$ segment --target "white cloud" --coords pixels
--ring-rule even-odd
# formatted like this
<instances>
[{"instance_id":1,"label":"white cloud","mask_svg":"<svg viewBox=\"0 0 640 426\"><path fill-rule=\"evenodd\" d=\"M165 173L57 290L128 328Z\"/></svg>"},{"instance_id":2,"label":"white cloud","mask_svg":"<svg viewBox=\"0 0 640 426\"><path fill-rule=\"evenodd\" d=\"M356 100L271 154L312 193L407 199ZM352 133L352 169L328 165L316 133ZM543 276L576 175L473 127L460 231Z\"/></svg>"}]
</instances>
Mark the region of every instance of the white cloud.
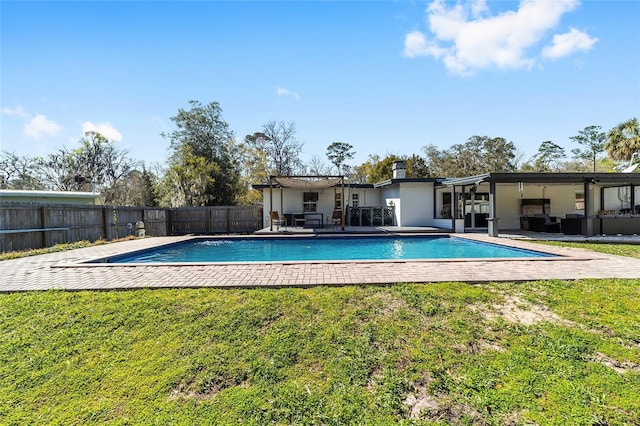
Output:
<instances>
[{"instance_id":1,"label":"white cloud","mask_svg":"<svg viewBox=\"0 0 640 426\"><path fill-rule=\"evenodd\" d=\"M291 91L288 89L280 87L276 87L276 94L281 97L285 96L290 96L294 98L296 100L301 100L301 98L295 91Z\"/></svg>"},{"instance_id":2,"label":"white cloud","mask_svg":"<svg viewBox=\"0 0 640 426\"><path fill-rule=\"evenodd\" d=\"M52 137L59 136L61 132L62 128L60 125L48 119L44 115L38 114L27 123L24 128L24 134L28 137L36 139L40 139L44 136Z\"/></svg>"},{"instance_id":3,"label":"white cloud","mask_svg":"<svg viewBox=\"0 0 640 426\"><path fill-rule=\"evenodd\" d=\"M113 141L122 141L122 135L112 124L108 122L100 123L95 124L90 122L83 122L82 125L82 135L89 131L93 131L99 133L106 138Z\"/></svg>"},{"instance_id":4,"label":"white cloud","mask_svg":"<svg viewBox=\"0 0 640 426\"><path fill-rule=\"evenodd\" d=\"M427 19L430 35L428 36L418 30L406 34L403 54L408 57L429 56L442 61L448 70L458 74L466 74L476 69L493 68L506 69L529 68L534 65L535 59L528 55L559 22L563 15L575 9L579 4L578 0L538 1L522 0L517 10L508 10L492 16L485 0L478 0L468 3L450 6L442 0L436 0L427 7ZM571 43L562 39L556 42L554 37L554 47ZM589 40L593 40L583 33L579 33Z\"/></svg>"},{"instance_id":5,"label":"white cloud","mask_svg":"<svg viewBox=\"0 0 640 426\"><path fill-rule=\"evenodd\" d=\"M18 105L17 107L13 109L9 107L6 107L2 108L2 113L11 116L16 116L26 118L30 117L30 114L26 113L23 108L22 105Z\"/></svg>"},{"instance_id":6,"label":"white cloud","mask_svg":"<svg viewBox=\"0 0 640 426\"><path fill-rule=\"evenodd\" d=\"M588 51L599 39L591 37L587 34L574 28L570 28L569 33L553 35L552 45L545 47L542 52L543 56L551 59L555 59L567 56L577 51Z\"/></svg>"},{"instance_id":7,"label":"white cloud","mask_svg":"<svg viewBox=\"0 0 640 426\"><path fill-rule=\"evenodd\" d=\"M405 44L404 55L411 58L430 55L439 58L445 53L444 49L440 49L434 42L428 41L425 35L419 31L414 31L407 34L405 38Z\"/></svg>"}]
</instances>

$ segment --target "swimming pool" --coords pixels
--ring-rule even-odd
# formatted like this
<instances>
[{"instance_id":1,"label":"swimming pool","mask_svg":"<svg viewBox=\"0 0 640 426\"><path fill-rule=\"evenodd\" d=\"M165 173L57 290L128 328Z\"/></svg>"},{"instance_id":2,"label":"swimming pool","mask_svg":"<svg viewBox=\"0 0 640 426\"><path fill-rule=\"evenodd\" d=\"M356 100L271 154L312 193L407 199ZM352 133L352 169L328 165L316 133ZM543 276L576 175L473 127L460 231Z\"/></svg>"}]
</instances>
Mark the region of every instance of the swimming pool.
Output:
<instances>
[{"instance_id":1,"label":"swimming pool","mask_svg":"<svg viewBox=\"0 0 640 426\"><path fill-rule=\"evenodd\" d=\"M192 263L219 262L223 263L254 262L323 261L394 260L485 258L528 258L555 257L550 254L461 238L445 236L388 236L360 237L260 238L198 238L194 240L93 261L101 263Z\"/></svg>"}]
</instances>

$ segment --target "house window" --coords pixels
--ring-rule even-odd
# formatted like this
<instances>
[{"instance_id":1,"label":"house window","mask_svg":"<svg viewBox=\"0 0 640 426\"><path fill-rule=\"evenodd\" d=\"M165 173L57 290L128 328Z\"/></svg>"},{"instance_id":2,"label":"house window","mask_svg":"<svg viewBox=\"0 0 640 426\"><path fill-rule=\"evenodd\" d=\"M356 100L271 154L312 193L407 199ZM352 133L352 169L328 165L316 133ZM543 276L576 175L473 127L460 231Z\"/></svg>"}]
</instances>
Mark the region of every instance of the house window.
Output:
<instances>
[{"instance_id":1,"label":"house window","mask_svg":"<svg viewBox=\"0 0 640 426\"><path fill-rule=\"evenodd\" d=\"M317 192L308 192L303 194L303 211L306 212L316 212L317 210L318 194Z\"/></svg>"},{"instance_id":2,"label":"house window","mask_svg":"<svg viewBox=\"0 0 640 426\"><path fill-rule=\"evenodd\" d=\"M575 210L584 210L585 206L584 195L584 193L576 193L575 196Z\"/></svg>"},{"instance_id":3,"label":"house window","mask_svg":"<svg viewBox=\"0 0 640 426\"><path fill-rule=\"evenodd\" d=\"M469 192L465 194L465 212L470 213L473 206L474 213L489 213L489 193L483 193L477 192L473 193Z\"/></svg>"},{"instance_id":4,"label":"house window","mask_svg":"<svg viewBox=\"0 0 640 426\"><path fill-rule=\"evenodd\" d=\"M357 208L359 205L359 194L355 193L356 194L352 194L351 199L352 197L352 207L353 207Z\"/></svg>"},{"instance_id":5,"label":"house window","mask_svg":"<svg viewBox=\"0 0 640 426\"><path fill-rule=\"evenodd\" d=\"M334 209L337 210L343 209L342 208L342 200L341 193L336 192L335 195Z\"/></svg>"},{"instance_id":6,"label":"house window","mask_svg":"<svg viewBox=\"0 0 640 426\"><path fill-rule=\"evenodd\" d=\"M522 199L521 210L521 216L533 216L537 214L550 214L550 199Z\"/></svg>"},{"instance_id":7,"label":"house window","mask_svg":"<svg viewBox=\"0 0 640 426\"><path fill-rule=\"evenodd\" d=\"M443 192L442 195L442 206L440 212L439 218L446 219L451 219L451 193L449 192Z\"/></svg>"}]
</instances>

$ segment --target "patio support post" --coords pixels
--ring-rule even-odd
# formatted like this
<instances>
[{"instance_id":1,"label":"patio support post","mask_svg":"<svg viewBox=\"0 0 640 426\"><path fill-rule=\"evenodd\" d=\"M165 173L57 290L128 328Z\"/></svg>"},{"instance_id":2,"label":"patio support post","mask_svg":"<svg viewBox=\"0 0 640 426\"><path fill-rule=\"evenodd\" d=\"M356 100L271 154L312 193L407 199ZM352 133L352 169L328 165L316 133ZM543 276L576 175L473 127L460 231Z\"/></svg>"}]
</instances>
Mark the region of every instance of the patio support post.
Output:
<instances>
[{"instance_id":1,"label":"patio support post","mask_svg":"<svg viewBox=\"0 0 640 426\"><path fill-rule=\"evenodd\" d=\"M457 203L456 196L455 185L451 185L451 216L452 224L451 226L452 232L456 232L456 225L455 227L457 215Z\"/></svg>"},{"instance_id":2,"label":"patio support post","mask_svg":"<svg viewBox=\"0 0 640 426\"><path fill-rule=\"evenodd\" d=\"M584 185L584 205L585 219L582 225L582 229L581 230L583 235L589 236L593 236L593 218L591 218L590 204L591 204L590 196L589 192L590 188L590 180L585 178Z\"/></svg>"},{"instance_id":3,"label":"patio support post","mask_svg":"<svg viewBox=\"0 0 640 426\"><path fill-rule=\"evenodd\" d=\"M496 237L499 235L498 220L497 215L496 186L495 182L491 181L489 185L490 185L489 194L489 218L490 216L488 227L490 237L491 236Z\"/></svg>"},{"instance_id":4,"label":"patio support post","mask_svg":"<svg viewBox=\"0 0 640 426\"><path fill-rule=\"evenodd\" d=\"M466 221L466 187L464 184L461 188L460 199L461 197L461 204L460 217ZM465 226L466 228L466 224L465 222Z\"/></svg>"},{"instance_id":5,"label":"patio support post","mask_svg":"<svg viewBox=\"0 0 640 426\"><path fill-rule=\"evenodd\" d=\"M285 226L286 224L286 217L284 216L283 201L283 190L284 188L281 184L280 186L280 203L279 220L282 220L282 217L285 217ZM281 221L280 224L279 226L281 226Z\"/></svg>"},{"instance_id":6,"label":"patio support post","mask_svg":"<svg viewBox=\"0 0 640 426\"><path fill-rule=\"evenodd\" d=\"M273 226L271 218L271 213L273 210L273 176L270 176L269 180L270 186L270 202L269 215L270 231L273 231Z\"/></svg>"},{"instance_id":7,"label":"patio support post","mask_svg":"<svg viewBox=\"0 0 640 426\"><path fill-rule=\"evenodd\" d=\"M341 230L344 231L345 229L345 216L346 202L345 198L344 181L344 176L342 176L341 179L341 188L342 192L341 199L342 203L341 204Z\"/></svg>"}]
</instances>

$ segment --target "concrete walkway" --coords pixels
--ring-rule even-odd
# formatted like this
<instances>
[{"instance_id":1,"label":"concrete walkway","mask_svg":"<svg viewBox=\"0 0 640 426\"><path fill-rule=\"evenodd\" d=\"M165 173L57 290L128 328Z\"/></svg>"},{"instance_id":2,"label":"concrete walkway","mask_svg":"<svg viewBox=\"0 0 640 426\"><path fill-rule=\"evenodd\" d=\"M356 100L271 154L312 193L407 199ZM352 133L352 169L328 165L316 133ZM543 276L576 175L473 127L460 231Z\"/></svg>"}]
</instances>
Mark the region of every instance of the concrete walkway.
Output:
<instances>
[{"instance_id":1,"label":"concrete walkway","mask_svg":"<svg viewBox=\"0 0 640 426\"><path fill-rule=\"evenodd\" d=\"M115 243L0 262L0 292L58 289L77 290L90 289L94 290L145 288L209 287L227 288L234 287L267 287L393 283L400 282L428 282L461 281L474 283L496 281L524 281L542 279L621 278L640 278L640 259L629 258L590 252L586 250L545 246L526 241L489 237L483 234L465 234L456 236L548 252L564 256L559 258L543 258L523 260L507 259L392 261L305 262L224 264L152 265L83 264L85 261L183 240L191 237L157 237Z\"/></svg>"}]
</instances>

